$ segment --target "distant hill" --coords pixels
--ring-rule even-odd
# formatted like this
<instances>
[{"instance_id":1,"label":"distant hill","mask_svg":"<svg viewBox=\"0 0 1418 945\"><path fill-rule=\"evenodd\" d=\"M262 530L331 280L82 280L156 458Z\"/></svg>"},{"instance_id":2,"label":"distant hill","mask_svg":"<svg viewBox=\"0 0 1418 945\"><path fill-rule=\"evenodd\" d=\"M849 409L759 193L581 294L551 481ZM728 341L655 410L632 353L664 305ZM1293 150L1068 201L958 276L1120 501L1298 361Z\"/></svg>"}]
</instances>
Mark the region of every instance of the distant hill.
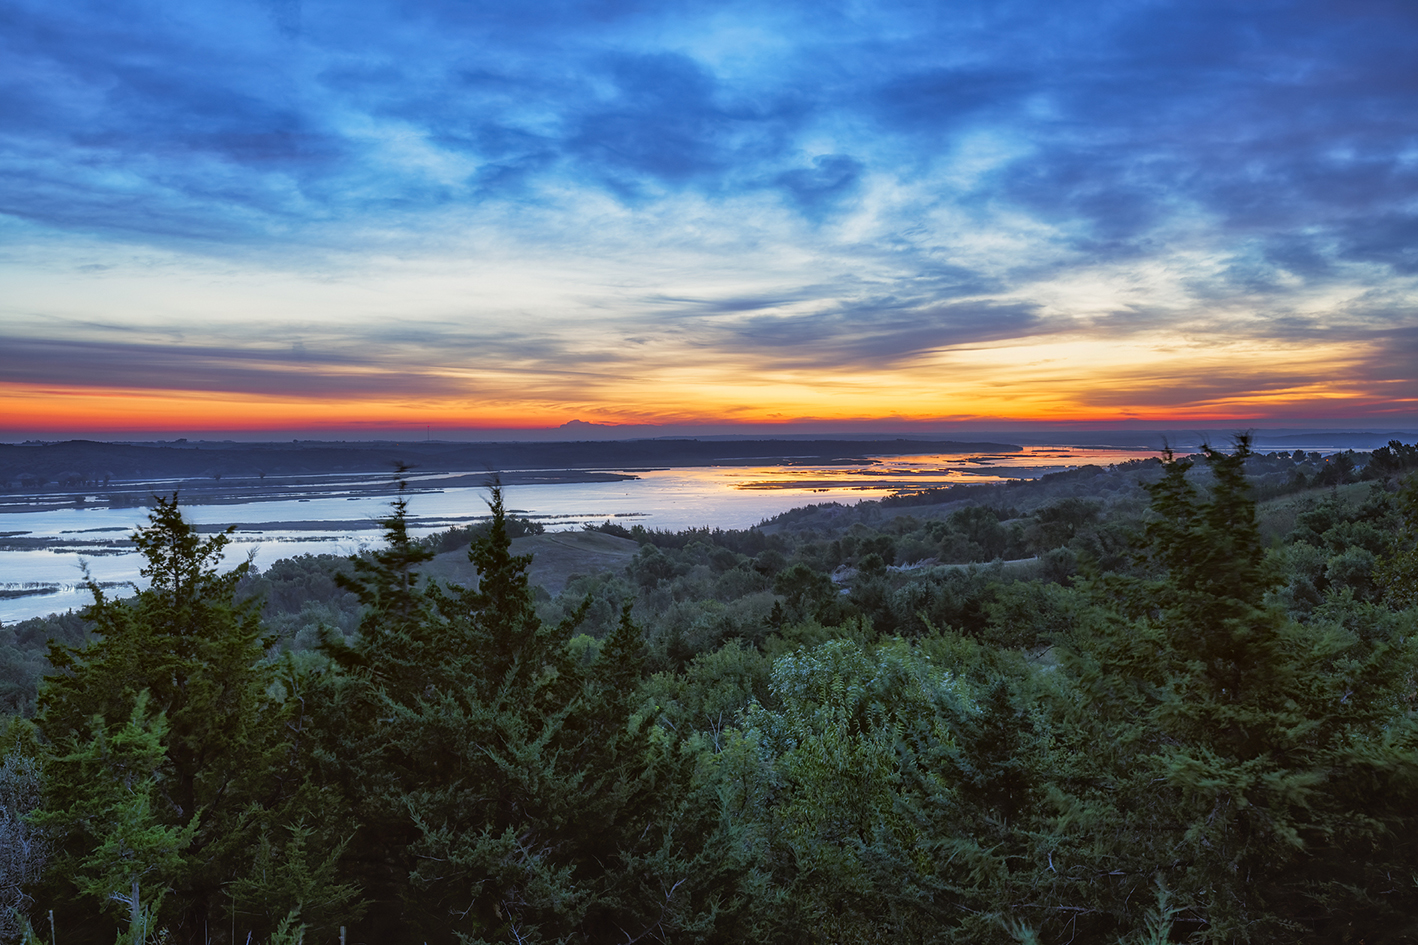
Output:
<instances>
[{"instance_id":1,"label":"distant hill","mask_svg":"<svg viewBox=\"0 0 1418 945\"><path fill-rule=\"evenodd\" d=\"M512 553L533 556L528 572L531 584L542 587L552 596L560 594L572 574L594 575L606 571L620 572L629 564L640 546L637 541L595 531L568 531L525 536L512 540ZM438 580L472 586L477 585L477 574L465 548L440 554L424 568L422 573Z\"/></svg>"}]
</instances>

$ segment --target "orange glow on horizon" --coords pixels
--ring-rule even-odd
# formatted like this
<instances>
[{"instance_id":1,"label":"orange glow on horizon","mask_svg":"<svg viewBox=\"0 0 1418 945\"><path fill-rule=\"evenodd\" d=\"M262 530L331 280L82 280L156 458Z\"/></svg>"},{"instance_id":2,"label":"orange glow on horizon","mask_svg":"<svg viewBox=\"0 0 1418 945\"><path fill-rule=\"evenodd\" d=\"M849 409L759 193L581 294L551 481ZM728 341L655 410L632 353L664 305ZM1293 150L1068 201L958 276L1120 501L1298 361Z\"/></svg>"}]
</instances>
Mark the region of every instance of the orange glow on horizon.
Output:
<instances>
[{"instance_id":1,"label":"orange glow on horizon","mask_svg":"<svg viewBox=\"0 0 1418 945\"><path fill-rule=\"evenodd\" d=\"M130 431L179 434L196 430L247 434L279 430L328 431L330 435L388 434L392 430L552 430L573 419L600 425L704 425L767 428L830 424L908 428L936 424L1082 425L1279 422L1289 419L1368 418L1375 422L1393 422L1418 407L1412 400L1386 401L1308 386L1210 399L1188 404L1119 404L1111 410L1082 398L1025 396L1013 398L1019 411L989 410L984 398L958 405L977 409L894 410L884 403L880 411L800 409L834 404L797 403L798 410L754 408L727 399L743 397L743 389L722 391L720 403L710 401L707 389L663 390L663 406L500 402L481 405L454 402L347 400L335 402L234 393L98 389L0 385L0 433L53 439L74 431L115 435ZM698 399L697 410L686 405Z\"/></svg>"},{"instance_id":2,"label":"orange glow on horizon","mask_svg":"<svg viewBox=\"0 0 1418 945\"><path fill-rule=\"evenodd\" d=\"M483 371L387 366L369 370L368 389L386 393L330 396L0 383L0 433L49 439L74 431L116 436L126 431L255 433L297 430L338 436L407 435L412 431L552 430L571 420L603 425L767 427L832 424L910 428L947 424L1238 424L1364 417L1391 423L1413 415L1416 401L1407 382L1372 381L1364 367L1373 352L1365 346L1235 342L1219 348L1161 335L1106 342L1079 336L935 350L903 363L830 369L792 363L793 351L765 351L755 359L701 351L694 360L665 351L654 357L608 364L596 374Z\"/></svg>"}]
</instances>

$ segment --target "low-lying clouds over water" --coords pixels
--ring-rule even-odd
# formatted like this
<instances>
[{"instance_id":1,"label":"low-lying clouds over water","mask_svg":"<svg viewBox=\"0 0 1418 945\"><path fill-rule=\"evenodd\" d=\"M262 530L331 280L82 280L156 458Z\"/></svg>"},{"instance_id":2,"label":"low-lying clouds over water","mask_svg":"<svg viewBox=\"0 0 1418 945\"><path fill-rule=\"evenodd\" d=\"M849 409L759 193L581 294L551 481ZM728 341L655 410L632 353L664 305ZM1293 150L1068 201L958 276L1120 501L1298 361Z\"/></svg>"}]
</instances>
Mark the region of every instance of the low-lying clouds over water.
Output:
<instances>
[{"instance_id":1,"label":"low-lying clouds over water","mask_svg":"<svg viewBox=\"0 0 1418 945\"><path fill-rule=\"evenodd\" d=\"M918 3L423 3L221 0L195 5L0 0L0 397L7 433L177 428L201 418L230 425L434 424L450 427L789 418L1038 419L1349 417L1412 421L1418 411L1418 7L1406 2Z\"/></svg>"}]
</instances>

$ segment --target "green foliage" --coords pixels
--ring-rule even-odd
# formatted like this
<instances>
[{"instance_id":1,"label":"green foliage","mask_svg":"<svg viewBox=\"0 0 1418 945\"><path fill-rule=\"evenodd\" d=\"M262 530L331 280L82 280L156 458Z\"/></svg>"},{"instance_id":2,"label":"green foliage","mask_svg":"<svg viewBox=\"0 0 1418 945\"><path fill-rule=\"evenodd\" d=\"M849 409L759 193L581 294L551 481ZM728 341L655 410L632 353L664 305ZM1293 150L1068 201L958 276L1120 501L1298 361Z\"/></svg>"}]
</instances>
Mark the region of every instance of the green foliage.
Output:
<instances>
[{"instance_id":1,"label":"green foliage","mask_svg":"<svg viewBox=\"0 0 1418 945\"><path fill-rule=\"evenodd\" d=\"M32 725L13 717L0 732L0 941L15 941L25 929L25 917L32 899L29 891L40 881L49 858L50 840L47 831L33 821L33 817L40 809L44 775L42 749L35 739Z\"/></svg>"},{"instance_id":2,"label":"green foliage","mask_svg":"<svg viewBox=\"0 0 1418 945\"><path fill-rule=\"evenodd\" d=\"M141 945L156 931L153 921L172 885L184 869L184 852L198 832L200 811L180 827L164 822L159 786L167 766L166 721L162 714L150 711L147 691L139 692L127 721L118 726L108 726L100 716L93 717L91 737L52 762L57 773L83 785L83 790L61 794L56 804L36 818L37 823L68 835L65 851L56 864L76 885L80 893L106 906L122 906L127 911L127 928L119 940Z\"/></svg>"},{"instance_id":3,"label":"green foliage","mask_svg":"<svg viewBox=\"0 0 1418 945\"><path fill-rule=\"evenodd\" d=\"M302 945L307 928L307 924L298 922L300 915L300 910L296 907L283 917L268 941L268 945Z\"/></svg>"},{"instance_id":4,"label":"green foliage","mask_svg":"<svg viewBox=\"0 0 1418 945\"><path fill-rule=\"evenodd\" d=\"M1032 867L1047 818L1041 816L1045 777L1054 762L1030 705L1039 696L1025 693L1029 672L1018 662L1002 677L1003 665L984 658L977 643L951 635L934 635L915 644L897 639L874 644L838 639L776 658L767 694L742 711L743 731L717 734L704 770L716 785L725 825L714 836L731 837L748 857L742 875L763 877L752 907L783 941L1007 942L1006 921L1043 895ZM982 676L973 684L948 669L950 663Z\"/></svg>"},{"instance_id":5,"label":"green foliage","mask_svg":"<svg viewBox=\"0 0 1418 945\"><path fill-rule=\"evenodd\" d=\"M770 686L772 707L753 706L744 721L762 759L747 790L764 799L758 813L774 883L784 895L782 922L802 935L814 930L832 939L866 941L907 936L942 917L929 851L938 838L923 836L920 812L906 804L913 777L932 781L928 772L951 746L950 719L962 712L963 700L950 677L921 659L903 642L868 648L848 641L835 641L776 660Z\"/></svg>"},{"instance_id":6,"label":"green foliage","mask_svg":"<svg viewBox=\"0 0 1418 945\"><path fill-rule=\"evenodd\" d=\"M151 586L127 602L109 599L93 584L94 603L85 613L96 634L83 649L53 645L50 660L57 672L45 681L37 724L55 752L48 781L60 858L73 865L89 861L101 837L79 826L65 827L63 819L105 803L105 782L90 775L95 738L108 745L131 725L140 699L160 722L145 723L142 738L162 747L153 760L152 789L132 812L179 838L176 865L166 872L172 891L161 905L161 919L179 936L222 925L226 885L245 873L260 825L294 816L311 795L301 787L307 774L290 738L300 739L293 706L285 702L276 667L265 660L266 641L253 600L236 604L236 586L248 569L245 564L223 574L217 570L228 538L223 534L204 539L183 519L175 500L160 499L134 540L147 561L143 571ZM149 899L157 916L159 903Z\"/></svg>"},{"instance_id":7,"label":"green foliage","mask_svg":"<svg viewBox=\"0 0 1418 945\"><path fill-rule=\"evenodd\" d=\"M952 513L946 521L949 528L942 531L942 540L952 532L959 536L964 547L957 546L945 552L944 561L986 561L1004 557L1017 543L1003 525L998 510L982 506L972 506Z\"/></svg>"},{"instance_id":8,"label":"green foliage","mask_svg":"<svg viewBox=\"0 0 1418 945\"><path fill-rule=\"evenodd\" d=\"M486 537L491 522L484 521L462 526L454 527L422 539L420 543L435 554L464 550L473 543ZM503 527L509 537L514 539L530 535L545 534L545 527L540 523L527 518L508 515L504 517Z\"/></svg>"},{"instance_id":9,"label":"green foliage","mask_svg":"<svg viewBox=\"0 0 1418 945\"><path fill-rule=\"evenodd\" d=\"M1396 900L1381 900L1346 877L1364 876L1379 887L1374 851L1397 825L1397 809L1414 790L1413 723L1395 712L1412 678L1415 653L1411 645L1394 647L1317 625L1295 625L1264 601L1279 580L1260 544L1242 467L1249 445L1242 438L1234 455L1203 451L1213 482L1209 496L1201 496L1186 475L1190 464L1172 461L1153 491L1156 516L1147 526L1148 552L1163 574L1155 581L1104 579L1093 588L1104 606L1118 600L1125 622L1099 615L1090 630L1075 635L1068 664L1079 677L1088 706L1078 724L1092 727L1097 742L1116 745L1114 783L1120 816L1101 821L1092 855L1118 863L1118 876L1157 876L1175 898L1176 926L1205 941L1282 941L1345 916L1366 915L1375 928L1392 922ZM1105 839L1147 836L1148 844L1128 852ZM1139 917L1115 904L1121 922L1136 927ZM1386 785L1378 797L1362 797L1365 783Z\"/></svg>"},{"instance_id":10,"label":"green foliage","mask_svg":"<svg viewBox=\"0 0 1418 945\"><path fill-rule=\"evenodd\" d=\"M320 759L332 782L350 785L345 797L362 826L347 851L348 876L374 901L368 926L383 941L404 941L455 933L462 940L564 940L608 923L629 927L640 920L636 906L608 893L625 882L626 859L652 850L665 827L652 821L649 728L634 716L635 694L644 671L644 639L627 606L589 665L574 657L571 642L581 613L551 625L538 620L526 574L529 557L512 555L500 489L492 488L490 522L468 552L480 575L476 589L418 585L419 549L404 545L406 506L398 502L385 526L389 545L357 571L354 590L368 606L355 641L326 647L340 671L321 683Z\"/></svg>"},{"instance_id":11,"label":"green foliage","mask_svg":"<svg viewBox=\"0 0 1418 945\"><path fill-rule=\"evenodd\" d=\"M1025 533L1031 549L1037 553L1064 546L1083 530L1097 521L1101 511L1099 503L1074 497L1070 497L1038 510L1034 516L1035 521Z\"/></svg>"},{"instance_id":12,"label":"green foliage","mask_svg":"<svg viewBox=\"0 0 1418 945\"><path fill-rule=\"evenodd\" d=\"M356 631L362 606L357 597L338 583L340 575L348 575L350 568L349 559L340 556L307 554L277 561L261 572L250 571L238 583L236 600L254 599L259 602L262 620L269 635L283 647L296 652L306 652L318 649L322 626L347 638Z\"/></svg>"},{"instance_id":13,"label":"green foliage","mask_svg":"<svg viewBox=\"0 0 1418 945\"><path fill-rule=\"evenodd\" d=\"M785 599L793 614L800 618L814 616L837 596L836 588L830 578L799 562L780 572L774 577L773 590Z\"/></svg>"},{"instance_id":14,"label":"green foliage","mask_svg":"<svg viewBox=\"0 0 1418 945\"><path fill-rule=\"evenodd\" d=\"M228 890L237 919L260 928L274 928L272 942L300 934L291 928L295 918L305 918L298 928L302 933L313 924L316 929L328 931L362 914L365 904L358 902L358 889L352 885L339 882L338 865L348 843L320 844L322 833L303 823L292 823L278 834L269 827L264 828L258 838L251 870L230 884Z\"/></svg>"},{"instance_id":15,"label":"green foliage","mask_svg":"<svg viewBox=\"0 0 1418 945\"><path fill-rule=\"evenodd\" d=\"M573 575L560 595L552 600L538 604L538 616L545 622L557 623L581 612L581 618L578 627L581 632L598 640L606 638L618 624L622 610L627 603L633 603L635 599L633 588L624 577L608 572L595 575Z\"/></svg>"},{"instance_id":16,"label":"green foliage","mask_svg":"<svg viewBox=\"0 0 1418 945\"><path fill-rule=\"evenodd\" d=\"M4 861L7 900L58 909L61 941L88 943L163 925L175 940L281 941L328 940L344 925L358 942L1167 942L1409 941L1418 932L1418 854L1409 842L1418 805L1418 606L1407 596L1418 485L1395 497L1380 482L1291 497L1258 518L1251 486L1286 495L1292 476L1350 478L1344 458L1252 454L1245 439L1231 455L1206 448L1198 461L1074 471L1041 483L796 511L764 531L617 529L643 546L624 572L574 576L561 596L538 603L497 488L485 523L431 542L412 539L402 493L385 521L385 546L346 563L303 557L256 573L216 569L225 536L203 539L164 501L139 536L153 586L128 603L97 598L71 634L39 696L38 732L17 721L0 740L0 826L39 853ZM429 582L421 566L455 537L470 540L476 589ZM118 894L128 918L104 926L91 917ZM26 660L36 628L0 638Z\"/></svg>"},{"instance_id":17,"label":"green foliage","mask_svg":"<svg viewBox=\"0 0 1418 945\"><path fill-rule=\"evenodd\" d=\"M1397 440L1392 440L1384 447L1374 450L1364 471L1364 479L1384 478L1393 478L1418 468L1418 444L1406 445Z\"/></svg>"},{"instance_id":18,"label":"green foliage","mask_svg":"<svg viewBox=\"0 0 1418 945\"><path fill-rule=\"evenodd\" d=\"M385 546L367 556L355 556L350 559L353 573L339 573L335 578L337 585L355 595L366 611L360 629L362 636L393 634L417 623L423 616L423 600L418 588L418 567L434 557L434 552L409 534L407 520L406 480L398 478L399 495L392 503L392 513L381 520L385 535ZM401 477L407 470L401 466L396 474Z\"/></svg>"},{"instance_id":19,"label":"green foliage","mask_svg":"<svg viewBox=\"0 0 1418 945\"><path fill-rule=\"evenodd\" d=\"M756 701L761 702L768 698L771 663L764 655L738 642L730 642L716 650L696 656L682 673L659 673L646 684L645 695L659 708L661 720L674 731L687 735L692 732L703 733L717 751L721 746L725 733L738 724L740 714Z\"/></svg>"},{"instance_id":20,"label":"green foliage","mask_svg":"<svg viewBox=\"0 0 1418 945\"><path fill-rule=\"evenodd\" d=\"M1374 572L1375 583L1383 589L1384 599L1394 608L1410 608L1418 606L1418 476L1410 476L1400 493L1399 499L1403 514L1403 523L1396 539L1394 552L1379 562Z\"/></svg>"},{"instance_id":21,"label":"green foliage","mask_svg":"<svg viewBox=\"0 0 1418 945\"><path fill-rule=\"evenodd\" d=\"M0 712L32 718L35 712L40 680L51 668L44 656L51 641L70 646L80 646L88 638L90 627L89 622L71 611L0 626Z\"/></svg>"}]
</instances>

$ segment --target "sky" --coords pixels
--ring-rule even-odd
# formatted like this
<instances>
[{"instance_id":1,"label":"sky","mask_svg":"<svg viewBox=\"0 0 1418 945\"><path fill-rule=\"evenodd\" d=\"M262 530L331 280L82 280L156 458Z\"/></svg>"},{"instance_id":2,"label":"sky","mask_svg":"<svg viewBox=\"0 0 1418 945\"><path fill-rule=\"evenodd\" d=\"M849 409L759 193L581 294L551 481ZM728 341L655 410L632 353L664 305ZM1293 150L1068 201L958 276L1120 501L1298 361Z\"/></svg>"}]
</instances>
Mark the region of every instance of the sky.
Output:
<instances>
[{"instance_id":1,"label":"sky","mask_svg":"<svg viewBox=\"0 0 1418 945\"><path fill-rule=\"evenodd\" d=\"M1418 425L1418 3L1098 0L803 2L403 0L0 0L0 438L295 432L332 438L531 429L926 430L1037 424Z\"/></svg>"}]
</instances>

